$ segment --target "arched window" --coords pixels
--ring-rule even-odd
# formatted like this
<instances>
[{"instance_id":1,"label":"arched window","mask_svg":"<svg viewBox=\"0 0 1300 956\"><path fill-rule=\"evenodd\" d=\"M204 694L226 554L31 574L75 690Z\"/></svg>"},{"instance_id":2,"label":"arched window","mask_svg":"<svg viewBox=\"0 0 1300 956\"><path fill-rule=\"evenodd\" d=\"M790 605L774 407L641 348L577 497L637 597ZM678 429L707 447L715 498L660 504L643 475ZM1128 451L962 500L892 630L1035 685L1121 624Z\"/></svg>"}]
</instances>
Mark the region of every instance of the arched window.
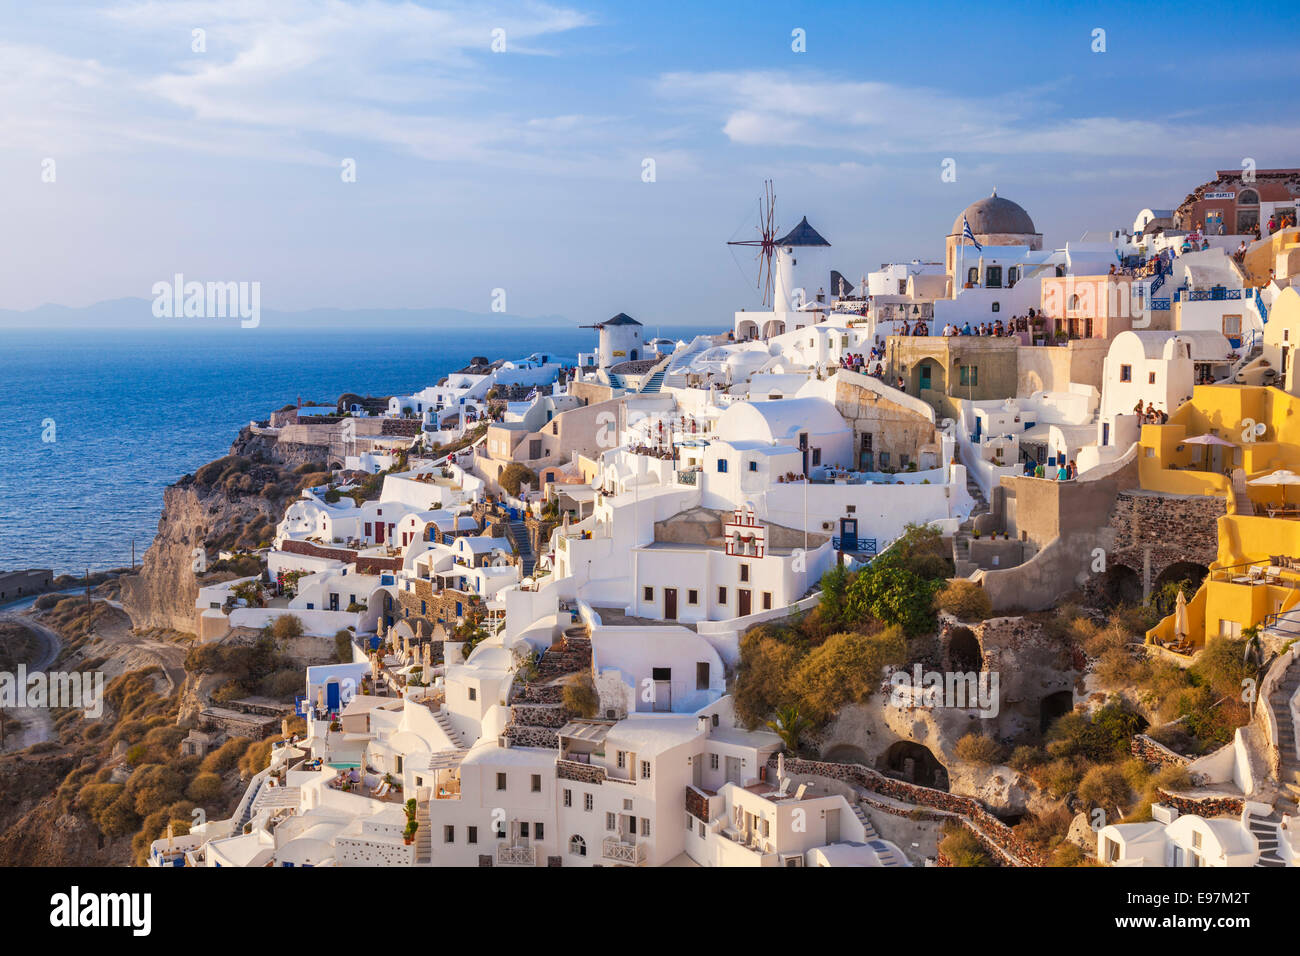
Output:
<instances>
[{"instance_id":1,"label":"arched window","mask_svg":"<svg viewBox=\"0 0 1300 956\"><path fill-rule=\"evenodd\" d=\"M972 286L978 283L978 267L972 267L968 269L967 282Z\"/></svg>"},{"instance_id":2,"label":"arched window","mask_svg":"<svg viewBox=\"0 0 1300 956\"><path fill-rule=\"evenodd\" d=\"M1071 296L1069 302L1068 306L1070 310L1075 310L1079 308L1080 300L1080 296L1076 293Z\"/></svg>"},{"instance_id":3,"label":"arched window","mask_svg":"<svg viewBox=\"0 0 1300 956\"><path fill-rule=\"evenodd\" d=\"M581 856L586 856L587 850L585 839L580 835L574 835L570 838L569 845L569 850L571 854Z\"/></svg>"},{"instance_id":4,"label":"arched window","mask_svg":"<svg viewBox=\"0 0 1300 956\"><path fill-rule=\"evenodd\" d=\"M1238 205L1258 205L1259 201L1259 196L1256 190L1250 189L1245 189L1237 194L1236 201Z\"/></svg>"}]
</instances>

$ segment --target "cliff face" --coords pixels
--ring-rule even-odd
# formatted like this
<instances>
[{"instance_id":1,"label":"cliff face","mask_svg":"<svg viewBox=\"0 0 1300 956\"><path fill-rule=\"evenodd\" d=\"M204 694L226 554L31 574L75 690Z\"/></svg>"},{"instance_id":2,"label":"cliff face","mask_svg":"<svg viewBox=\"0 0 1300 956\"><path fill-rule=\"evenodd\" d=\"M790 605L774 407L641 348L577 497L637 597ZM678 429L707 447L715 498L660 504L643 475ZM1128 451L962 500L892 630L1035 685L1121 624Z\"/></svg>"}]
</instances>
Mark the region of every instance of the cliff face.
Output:
<instances>
[{"instance_id":1,"label":"cliff face","mask_svg":"<svg viewBox=\"0 0 1300 956\"><path fill-rule=\"evenodd\" d=\"M324 476L293 473L268 452L273 450L266 440L249 434L246 428L232 447L230 455L204 466L165 490L163 510L156 537L144 555L139 573L121 578L121 601L136 628L158 627L193 633L195 626L195 603L200 585L194 569L196 548L204 548L210 566L218 549L255 548L270 542L287 503L297 496L300 487Z\"/></svg>"}]
</instances>

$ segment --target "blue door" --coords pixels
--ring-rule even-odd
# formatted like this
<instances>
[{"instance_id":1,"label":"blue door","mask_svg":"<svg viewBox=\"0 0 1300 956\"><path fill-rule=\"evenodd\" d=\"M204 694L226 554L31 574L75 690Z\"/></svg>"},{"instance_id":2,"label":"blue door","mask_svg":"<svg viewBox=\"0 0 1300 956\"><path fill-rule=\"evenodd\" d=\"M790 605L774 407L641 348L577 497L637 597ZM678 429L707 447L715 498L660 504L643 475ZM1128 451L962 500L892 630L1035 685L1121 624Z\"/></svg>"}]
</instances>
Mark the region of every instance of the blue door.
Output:
<instances>
[{"instance_id":1,"label":"blue door","mask_svg":"<svg viewBox=\"0 0 1300 956\"><path fill-rule=\"evenodd\" d=\"M340 686L336 681L332 681L327 684L326 691L326 698L327 710L331 712L335 712L339 709L340 697Z\"/></svg>"}]
</instances>

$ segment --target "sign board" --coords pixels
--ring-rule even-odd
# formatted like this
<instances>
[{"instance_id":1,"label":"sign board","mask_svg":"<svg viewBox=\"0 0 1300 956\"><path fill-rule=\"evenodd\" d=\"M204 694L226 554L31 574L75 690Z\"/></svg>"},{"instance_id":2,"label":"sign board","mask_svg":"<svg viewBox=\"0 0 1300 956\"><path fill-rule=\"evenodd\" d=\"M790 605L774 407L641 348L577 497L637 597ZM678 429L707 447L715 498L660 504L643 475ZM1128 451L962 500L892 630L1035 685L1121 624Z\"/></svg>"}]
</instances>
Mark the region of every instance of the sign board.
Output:
<instances>
[{"instance_id":1,"label":"sign board","mask_svg":"<svg viewBox=\"0 0 1300 956\"><path fill-rule=\"evenodd\" d=\"M616 350L611 353L613 357L624 357L626 354L626 352L622 350Z\"/></svg>"},{"instance_id":2,"label":"sign board","mask_svg":"<svg viewBox=\"0 0 1300 956\"><path fill-rule=\"evenodd\" d=\"M1235 192L1214 192L1205 194L1204 199L1209 200L1235 200L1236 196Z\"/></svg>"}]
</instances>

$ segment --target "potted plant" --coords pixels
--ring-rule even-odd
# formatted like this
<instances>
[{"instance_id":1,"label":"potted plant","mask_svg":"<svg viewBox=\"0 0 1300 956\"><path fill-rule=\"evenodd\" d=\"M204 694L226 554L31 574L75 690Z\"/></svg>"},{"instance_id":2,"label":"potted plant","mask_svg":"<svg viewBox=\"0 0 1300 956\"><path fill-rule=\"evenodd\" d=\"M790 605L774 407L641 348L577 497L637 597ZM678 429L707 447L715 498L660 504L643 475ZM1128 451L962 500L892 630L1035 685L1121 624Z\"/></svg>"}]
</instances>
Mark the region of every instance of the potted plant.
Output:
<instances>
[{"instance_id":1,"label":"potted plant","mask_svg":"<svg viewBox=\"0 0 1300 956\"><path fill-rule=\"evenodd\" d=\"M414 836L418 828L418 822L415 817L417 804L415 799L412 798L407 800L404 806L407 822L404 831L404 841L407 846L413 843Z\"/></svg>"}]
</instances>

